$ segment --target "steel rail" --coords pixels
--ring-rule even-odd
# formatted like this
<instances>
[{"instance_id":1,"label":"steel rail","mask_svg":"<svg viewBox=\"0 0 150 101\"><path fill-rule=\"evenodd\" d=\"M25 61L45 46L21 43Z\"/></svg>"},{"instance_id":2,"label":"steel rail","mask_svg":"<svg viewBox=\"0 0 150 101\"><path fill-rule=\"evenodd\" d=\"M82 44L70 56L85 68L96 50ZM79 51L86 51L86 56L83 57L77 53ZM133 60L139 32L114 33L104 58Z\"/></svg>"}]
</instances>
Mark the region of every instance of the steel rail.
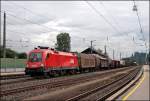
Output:
<instances>
[{"instance_id":1,"label":"steel rail","mask_svg":"<svg viewBox=\"0 0 150 101\"><path fill-rule=\"evenodd\" d=\"M70 85L79 83L83 81L89 81L89 76L84 76L86 77L81 77L80 81L77 77L78 80L74 79L67 80L54 82L53 83L51 82L41 84L29 86L24 87L20 87L13 89L11 89L3 91L0 92L0 96L7 96L8 95L17 93L22 92L28 91L36 89L45 88L57 88L55 87ZM119 72L119 71L123 71L125 69L121 69L121 70L112 71L105 73L100 74L95 76L90 77L93 78L108 74L110 75L110 73Z\"/></svg>"},{"instance_id":2,"label":"steel rail","mask_svg":"<svg viewBox=\"0 0 150 101\"><path fill-rule=\"evenodd\" d=\"M24 77L26 78L21 77L23 78L18 78L11 80L10 79L6 80L1 80L0 85L3 86L1 85L6 85L16 83L23 82L31 80L34 80L34 78L30 77Z\"/></svg>"},{"instance_id":3,"label":"steel rail","mask_svg":"<svg viewBox=\"0 0 150 101\"><path fill-rule=\"evenodd\" d=\"M29 77L29 75L21 74L15 74L13 75L0 75L0 80L6 80L11 79L22 78Z\"/></svg>"},{"instance_id":4,"label":"steel rail","mask_svg":"<svg viewBox=\"0 0 150 101\"><path fill-rule=\"evenodd\" d=\"M122 77L107 84L93 89L89 91L85 92L73 97L66 100L67 101L77 101L88 96L88 95L98 92L98 91L103 89L121 80L129 76L129 74L126 74L126 75ZM101 101L103 99L108 96L105 95L104 97L100 98ZM131 74L136 71L132 71L132 72L129 73ZM134 69L137 70L137 68Z\"/></svg>"},{"instance_id":5,"label":"steel rail","mask_svg":"<svg viewBox=\"0 0 150 101\"><path fill-rule=\"evenodd\" d=\"M100 97L95 101L100 101L104 100L109 97L113 94L117 92L119 90L130 82L136 77L139 72L139 71L134 72L132 75L132 73L127 76L129 77L125 78L123 78L127 80L124 80L124 82L123 82L122 81L122 80L118 81L115 85L117 85L117 87L116 88L112 87L112 90L109 92L105 94L101 97ZM120 83L118 82L122 82L123 83L122 84ZM110 86L111 86L111 85L110 84ZM119 86L118 87L118 85L119 85Z\"/></svg>"}]
</instances>

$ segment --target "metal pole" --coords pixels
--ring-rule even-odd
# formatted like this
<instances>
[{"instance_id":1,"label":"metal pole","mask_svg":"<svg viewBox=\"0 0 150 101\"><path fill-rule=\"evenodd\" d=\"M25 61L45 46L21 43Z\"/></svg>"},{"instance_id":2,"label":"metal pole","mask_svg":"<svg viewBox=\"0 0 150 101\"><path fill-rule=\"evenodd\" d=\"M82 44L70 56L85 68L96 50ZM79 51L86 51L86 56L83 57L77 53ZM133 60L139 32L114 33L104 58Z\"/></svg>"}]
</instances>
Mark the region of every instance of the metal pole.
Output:
<instances>
[{"instance_id":1,"label":"metal pole","mask_svg":"<svg viewBox=\"0 0 150 101\"><path fill-rule=\"evenodd\" d=\"M93 40L89 41L91 42L91 53L92 55L93 43L95 41L97 40Z\"/></svg>"},{"instance_id":2,"label":"metal pole","mask_svg":"<svg viewBox=\"0 0 150 101\"><path fill-rule=\"evenodd\" d=\"M16 70L16 57L14 57L14 73Z\"/></svg>"},{"instance_id":3,"label":"metal pole","mask_svg":"<svg viewBox=\"0 0 150 101\"><path fill-rule=\"evenodd\" d=\"M121 51L120 53L120 61L121 59Z\"/></svg>"},{"instance_id":4,"label":"metal pole","mask_svg":"<svg viewBox=\"0 0 150 101\"><path fill-rule=\"evenodd\" d=\"M91 39L91 55L92 53L92 43L93 41Z\"/></svg>"},{"instance_id":5,"label":"metal pole","mask_svg":"<svg viewBox=\"0 0 150 101\"><path fill-rule=\"evenodd\" d=\"M6 56L6 49L5 51L6 45L6 15L4 11L4 17L3 30L3 58L7 57Z\"/></svg>"},{"instance_id":6,"label":"metal pole","mask_svg":"<svg viewBox=\"0 0 150 101\"><path fill-rule=\"evenodd\" d=\"M3 53L4 63L6 63L6 58L5 60L6 56L6 15L4 11L4 16L3 29ZM6 64L5 66L5 73L6 71Z\"/></svg>"},{"instance_id":7,"label":"metal pole","mask_svg":"<svg viewBox=\"0 0 150 101\"><path fill-rule=\"evenodd\" d=\"M146 66L148 64L147 61L147 48L146 50L145 61Z\"/></svg>"},{"instance_id":8,"label":"metal pole","mask_svg":"<svg viewBox=\"0 0 150 101\"><path fill-rule=\"evenodd\" d=\"M107 54L106 49L106 44L104 47L105 51L105 56Z\"/></svg>"},{"instance_id":9,"label":"metal pole","mask_svg":"<svg viewBox=\"0 0 150 101\"><path fill-rule=\"evenodd\" d=\"M114 48L113 50L113 61L114 59Z\"/></svg>"}]
</instances>

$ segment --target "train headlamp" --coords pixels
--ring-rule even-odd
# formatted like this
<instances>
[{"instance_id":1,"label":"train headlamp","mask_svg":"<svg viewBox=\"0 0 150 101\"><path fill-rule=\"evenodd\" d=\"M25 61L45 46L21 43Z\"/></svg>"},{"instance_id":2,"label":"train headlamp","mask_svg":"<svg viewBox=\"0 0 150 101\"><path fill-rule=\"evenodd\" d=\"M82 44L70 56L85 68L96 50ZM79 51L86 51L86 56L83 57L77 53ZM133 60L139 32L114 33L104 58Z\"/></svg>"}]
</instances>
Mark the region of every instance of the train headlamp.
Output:
<instances>
[{"instance_id":1,"label":"train headlamp","mask_svg":"<svg viewBox=\"0 0 150 101\"><path fill-rule=\"evenodd\" d=\"M44 67L44 64L39 65L42 67Z\"/></svg>"}]
</instances>

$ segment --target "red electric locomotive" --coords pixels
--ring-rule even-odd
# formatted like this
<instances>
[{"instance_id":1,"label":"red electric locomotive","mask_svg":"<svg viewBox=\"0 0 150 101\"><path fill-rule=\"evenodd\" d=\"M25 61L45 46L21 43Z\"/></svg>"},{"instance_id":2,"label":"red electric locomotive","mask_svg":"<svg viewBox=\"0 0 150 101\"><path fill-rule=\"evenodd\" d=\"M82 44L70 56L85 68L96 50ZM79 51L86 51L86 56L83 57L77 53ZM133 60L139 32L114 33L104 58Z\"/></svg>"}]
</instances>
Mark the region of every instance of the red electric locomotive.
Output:
<instances>
[{"instance_id":1,"label":"red electric locomotive","mask_svg":"<svg viewBox=\"0 0 150 101\"><path fill-rule=\"evenodd\" d=\"M51 74L55 74L57 72L64 72L64 71L66 72L74 70L78 70L79 68L78 59L77 55L73 53L63 52L56 51L53 49L48 49L48 47L42 47L38 46L40 47L36 48L29 53L29 55L26 68L25 69L25 73L30 75L37 74L44 74L46 75Z\"/></svg>"}]
</instances>

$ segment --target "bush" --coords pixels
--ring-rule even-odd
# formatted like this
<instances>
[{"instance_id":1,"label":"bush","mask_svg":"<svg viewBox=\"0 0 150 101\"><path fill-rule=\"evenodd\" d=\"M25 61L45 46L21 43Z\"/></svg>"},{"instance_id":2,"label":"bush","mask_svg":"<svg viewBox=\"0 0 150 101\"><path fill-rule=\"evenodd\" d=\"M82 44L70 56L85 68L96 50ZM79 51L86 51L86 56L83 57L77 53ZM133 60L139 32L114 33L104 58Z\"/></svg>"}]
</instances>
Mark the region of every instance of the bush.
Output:
<instances>
[{"instance_id":1,"label":"bush","mask_svg":"<svg viewBox=\"0 0 150 101\"><path fill-rule=\"evenodd\" d=\"M27 58L27 54L25 53L18 53L18 58L21 59L26 59Z\"/></svg>"}]
</instances>

